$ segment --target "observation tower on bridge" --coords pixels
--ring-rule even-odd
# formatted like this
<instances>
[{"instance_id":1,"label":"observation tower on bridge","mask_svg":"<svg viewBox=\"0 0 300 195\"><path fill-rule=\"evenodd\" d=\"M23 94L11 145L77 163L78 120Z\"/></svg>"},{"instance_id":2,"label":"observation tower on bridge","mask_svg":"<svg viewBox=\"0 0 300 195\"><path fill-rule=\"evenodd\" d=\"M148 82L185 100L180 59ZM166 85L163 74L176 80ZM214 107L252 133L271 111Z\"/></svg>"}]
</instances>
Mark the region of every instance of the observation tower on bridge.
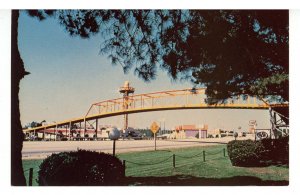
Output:
<instances>
[{"instance_id":1,"label":"observation tower on bridge","mask_svg":"<svg viewBox=\"0 0 300 195\"><path fill-rule=\"evenodd\" d=\"M119 91L122 95L123 93L123 107L126 111L128 108L129 103L130 105L130 100L129 98L130 94L133 94L135 90L133 87L130 87L129 81L125 81L124 86L122 87L120 87ZM128 114L124 114L124 133L127 130L128 126Z\"/></svg>"}]
</instances>

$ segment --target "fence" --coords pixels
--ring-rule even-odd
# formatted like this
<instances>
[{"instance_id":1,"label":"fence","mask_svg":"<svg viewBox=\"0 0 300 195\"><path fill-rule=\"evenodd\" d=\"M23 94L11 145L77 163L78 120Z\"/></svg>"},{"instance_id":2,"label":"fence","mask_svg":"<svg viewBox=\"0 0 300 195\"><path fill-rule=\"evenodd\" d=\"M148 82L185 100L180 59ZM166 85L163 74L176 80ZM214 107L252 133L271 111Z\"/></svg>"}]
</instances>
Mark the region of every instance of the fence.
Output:
<instances>
[{"instance_id":1,"label":"fence","mask_svg":"<svg viewBox=\"0 0 300 195\"><path fill-rule=\"evenodd\" d=\"M128 163L130 163L134 165L141 166L147 166L159 164L169 161L169 159L173 158L172 159L172 164L170 164L174 167L172 168L176 168L176 158L190 159L200 157L202 157L202 161L205 162L206 162L206 157L209 156L213 156L218 154L222 154L222 157L226 157L226 151L224 147L222 150L217 152L211 153L212 152L207 152L204 150L201 152L197 154L190 156L185 156L173 154L172 155L167 157L164 159L157 162L151 163L145 163L135 162L127 160L123 160L124 173L125 175L126 165Z\"/></svg>"},{"instance_id":2,"label":"fence","mask_svg":"<svg viewBox=\"0 0 300 195\"><path fill-rule=\"evenodd\" d=\"M147 166L160 164L169 161L171 158L172 160L170 164L174 168L176 168L176 159L180 158L183 159L190 159L202 157L202 162L206 162L207 159L205 158L208 156L213 156L217 155L222 154L221 157L226 157L226 151L224 147L221 151L215 152L214 153L205 151L206 150L201 151L201 152L191 156L186 156L173 154L169 156L164 159L157 162L151 163L145 163L135 162L123 159L123 173L125 177L126 165L128 163L130 163L134 165L141 166ZM34 168L30 168L26 170L24 170L24 175L26 176L27 171L28 173L28 186L32 186L33 182L33 172ZM215 159L210 159L213 160Z\"/></svg>"}]
</instances>

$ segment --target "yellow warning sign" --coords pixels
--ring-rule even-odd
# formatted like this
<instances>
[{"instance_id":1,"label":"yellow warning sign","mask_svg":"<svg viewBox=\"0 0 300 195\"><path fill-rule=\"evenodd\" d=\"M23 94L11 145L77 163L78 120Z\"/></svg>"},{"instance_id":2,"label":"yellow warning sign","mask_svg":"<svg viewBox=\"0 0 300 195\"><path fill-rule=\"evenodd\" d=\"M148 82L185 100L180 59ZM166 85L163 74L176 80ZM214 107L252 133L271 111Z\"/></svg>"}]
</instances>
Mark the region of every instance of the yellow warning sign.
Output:
<instances>
[{"instance_id":1,"label":"yellow warning sign","mask_svg":"<svg viewBox=\"0 0 300 195\"><path fill-rule=\"evenodd\" d=\"M158 126L156 122L153 122L150 128L151 130L154 134L158 131L160 127Z\"/></svg>"}]
</instances>

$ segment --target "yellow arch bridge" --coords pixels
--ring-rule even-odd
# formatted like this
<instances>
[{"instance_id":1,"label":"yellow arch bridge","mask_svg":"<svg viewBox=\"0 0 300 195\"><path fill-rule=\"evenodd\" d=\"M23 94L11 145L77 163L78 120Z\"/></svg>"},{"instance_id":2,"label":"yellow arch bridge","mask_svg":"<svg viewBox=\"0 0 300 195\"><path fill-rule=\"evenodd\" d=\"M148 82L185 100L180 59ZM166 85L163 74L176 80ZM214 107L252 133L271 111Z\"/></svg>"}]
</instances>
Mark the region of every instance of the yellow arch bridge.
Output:
<instances>
[{"instance_id":1,"label":"yellow arch bridge","mask_svg":"<svg viewBox=\"0 0 300 195\"><path fill-rule=\"evenodd\" d=\"M60 122L23 130L24 133L33 133L39 132L56 134L59 128L65 128L66 134L71 135L71 131L79 127L79 129L84 131L84 135L88 128L87 123L91 124L91 121L96 124L96 128L92 129L97 133L98 129L98 119L121 115L125 115L129 114L147 112L170 110L191 109L260 109L281 108L285 108L290 105L287 103L268 103L262 99L255 97L239 97L232 99L227 99L225 102L211 105L205 102L206 98L205 92L206 88L197 88L195 89L189 89L166 91L135 95L98 102L91 105L87 113L83 117L66 120Z\"/></svg>"}]
</instances>

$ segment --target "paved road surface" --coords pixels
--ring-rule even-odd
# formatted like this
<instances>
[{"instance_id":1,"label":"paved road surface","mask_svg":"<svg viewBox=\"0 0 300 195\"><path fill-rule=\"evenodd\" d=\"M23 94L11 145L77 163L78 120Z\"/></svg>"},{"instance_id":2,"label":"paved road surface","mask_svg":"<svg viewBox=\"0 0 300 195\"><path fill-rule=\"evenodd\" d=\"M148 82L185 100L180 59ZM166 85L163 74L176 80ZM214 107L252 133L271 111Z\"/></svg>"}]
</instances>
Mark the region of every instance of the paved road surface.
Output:
<instances>
[{"instance_id":1,"label":"paved road surface","mask_svg":"<svg viewBox=\"0 0 300 195\"><path fill-rule=\"evenodd\" d=\"M78 149L83 149L97 151L99 152L112 153L112 141L49 141L36 141L32 142L28 141L23 143L22 159L40 159L44 158L53 153L65 151L74 151ZM202 146L208 146L212 145L225 144L233 139L231 136L227 138L214 138L199 140L195 139L173 140L157 140L157 149L167 149L187 147ZM154 150L154 140L118 140L116 143L116 153L120 153L136 151L141 151Z\"/></svg>"}]
</instances>

